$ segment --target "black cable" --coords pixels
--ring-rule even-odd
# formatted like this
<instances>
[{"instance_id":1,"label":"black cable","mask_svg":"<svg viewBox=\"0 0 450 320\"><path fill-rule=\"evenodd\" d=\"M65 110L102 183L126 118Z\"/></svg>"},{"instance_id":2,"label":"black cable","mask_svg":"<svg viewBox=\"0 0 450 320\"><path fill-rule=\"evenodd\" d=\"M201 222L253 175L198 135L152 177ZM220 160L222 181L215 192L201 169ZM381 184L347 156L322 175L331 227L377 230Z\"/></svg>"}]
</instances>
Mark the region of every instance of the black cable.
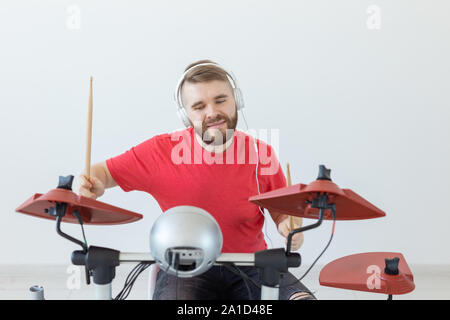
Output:
<instances>
[{"instance_id":1,"label":"black cable","mask_svg":"<svg viewBox=\"0 0 450 320\"><path fill-rule=\"evenodd\" d=\"M176 271L176 285L175 292L176 290L175 295L175 300L178 300L178 268Z\"/></svg>"},{"instance_id":2,"label":"black cable","mask_svg":"<svg viewBox=\"0 0 450 320\"><path fill-rule=\"evenodd\" d=\"M133 268L131 272L128 275L125 281L124 287L123 288L115 298L115 300L125 300L128 296L131 291L136 280L142 272L148 268L152 263L145 262L141 262Z\"/></svg>"},{"instance_id":3,"label":"black cable","mask_svg":"<svg viewBox=\"0 0 450 320\"><path fill-rule=\"evenodd\" d=\"M132 285L139 274L143 267L143 266L141 263L137 265L127 277L125 283L124 290L122 294L122 298L127 297L131 289Z\"/></svg>"},{"instance_id":4,"label":"black cable","mask_svg":"<svg viewBox=\"0 0 450 320\"><path fill-rule=\"evenodd\" d=\"M77 219L81 227L83 237L85 245L86 245L86 249L88 246L85 234L83 223L81 216L79 212L75 210L73 213Z\"/></svg>"},{"instance_id":5,"label":"black cable","mask_svg":"<svg viewBox=\"0 0 450 320\"><path fill-rule=\"evenodd\" d=\"M230 271L235 274L247 279L249 281L255 286L258 288L262 287L258 284L252 279L249 276L242 272L242 274L241 275L241 270L232 262L215 262L218 264L222 265L228 269ZM233 266L236 269L232 269Z\"/></svg>"},{"instance_id":6,"label":"black cable","mask_svg":"<svg viewBox=\"0 0 450 320\"><path fill-rule=\"evenodd\" d=\"M133 287L135 282L138 277L144 270L148 268L149 264L143 264L138 270L130 281L128 286L122 298L122 300L125 300L127 298Z\"/></svg>"},{"instance_id":7,"label":"black cable","mask_svg":"<svg viewBox=\"0 0 450 320\"><path fill-rule=\"evenodd\" d=\"M250 289L247 281L254 281L238 267L233 263L232 262L229 266L225 265L226 268L236 274L242 277L243 280L245 285L248 292L249 300L253 300L252 297L251 291ZM236 273L231 267L234 267L237 271ZM253 282L254 285L257 285L255 284L257 283Z\"/></svg>"},{"instance_id":8,"label":"black cable","mask_svg":"<svg viewBox=\"0 0 450 320\"><path fill-rule=\"evenodd\" d=\"M125 281L124 287L123 288L116 297L115 300L124 300L125 294L126 296L128 292L129 294L129 288L132 281L140 269L141 269L142 263L137 264L128 275Z\"/></svg>"},{"instance_id":9,"label":"black cable","mask_svg":"<svg viewBox=\"0 0 450 320\"><path fill-rule=\"evenodd\" d=\"M88 244L86 238L84 228L82 223L81 225L82 233L84 241L87 247L88 247Z\"/></svg>"},{"instance_id":10,"label":"black cable","mask_svg":"<svg viewBox=\"0 0 450 320\"><path fill-rule=\"evenodd\" d=\"M260 288L261 288L261 285L257 283L251 278L246 274L232 262L222 262L221 264L234 274L241 276L247 289L250 301L251 300L253 300L250 288L247 281L251 282L255 287ZM232 269L233 266L236 270Z\"/></svg>"},{"instance_id":11,"label":"black cable","mask_svg":"<svg viewBox=\"0 0 450 320\"><path fill-rule=\"evenodd\" d=\"M249 300L253 300L250 288L247 282L247 280L245 276L243 276L244 274L244 272L238 268L236 269L238 269L241 276L242 276L243 280L248 292Z\"/></svg>"},{"instance_id":12,"label":"black cable","mask_svg":"<svg viewBox=\"0 0 450 320\"><path fill-rule=\"evenodd\" d=\"M174 261L173 262L173 266L176 272L176 279L175 296L175 300L178 300L178 271L180 256L179 252L175 253Z\"/></svg>"},{"instance_id":13,"label":"black cable","mask_svg":"<svg viewBox=\"0 0 450 320\"><path fill-rule=\"evenodd\" d=\"M301 277L295 281L293 283L281 286L278 288L282 288L290 286L296 284L296 283L301 281L309 272L323 254L326 251L330 244L333 238L335 225L336 219L335 215L333 215L333 223L331 236L327 244L320 254L315 260L305 273L304 273L302 277Z\"/></svg>"},{"instance_id":14,"label":"black cable","mask_svg":"<svg viewBox=\"0 0 450 320\"><path fill-rule=\"evenodd\" d=\"M245 278L250 278L245 274L240 272L242 271L233 263L231 262L229 263L222 263L223 266L233 273L240 276L244 282L245 285L247 289L249 297L250 300L251 298L251 292L247 282L247 279ZM235 266L236 270L232 269L233 266L234 268Z\"/></svg>"}]
</instances>

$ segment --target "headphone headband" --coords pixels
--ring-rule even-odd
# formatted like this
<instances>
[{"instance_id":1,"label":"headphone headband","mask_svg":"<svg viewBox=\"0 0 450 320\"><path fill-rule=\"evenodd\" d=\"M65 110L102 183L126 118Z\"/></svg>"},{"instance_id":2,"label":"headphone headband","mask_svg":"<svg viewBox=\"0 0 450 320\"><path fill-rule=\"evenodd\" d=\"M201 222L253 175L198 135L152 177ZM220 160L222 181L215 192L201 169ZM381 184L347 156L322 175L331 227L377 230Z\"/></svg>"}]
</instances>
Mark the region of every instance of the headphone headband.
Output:
<instances>
[{"instance_id":1,"label":"headphone headband","mask_svg":"<svg viewBox=\"0 0 450 320\"><path fill-rule=\"evenodd\" d=\"M193 66L186 70L180 78L177 84L174 96L176 102L179 108L182 108L183 106L180 93L181 85L185 79L185 76L192 70L198 67L203 66L215 66L219 68L226 73L226 75L230 84L234 90L239 89L235 78L231 71L229 71L223 67L216 63L212 62L207 62L209 63L201 63Z\"/></svg>"}]
</instances>

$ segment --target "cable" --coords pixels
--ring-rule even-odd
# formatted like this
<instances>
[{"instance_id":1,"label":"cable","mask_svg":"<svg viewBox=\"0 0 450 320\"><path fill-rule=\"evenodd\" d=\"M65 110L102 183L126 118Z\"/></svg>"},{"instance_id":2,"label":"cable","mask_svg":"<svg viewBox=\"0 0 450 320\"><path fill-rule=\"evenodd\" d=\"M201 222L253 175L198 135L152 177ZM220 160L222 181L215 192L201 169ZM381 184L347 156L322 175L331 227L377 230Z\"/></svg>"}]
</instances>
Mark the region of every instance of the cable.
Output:
<instances>
[{"instance_id":1,"label":"cable","mask_svg":"<svg viewBox=\"0 0 450 320\"><path fill-rule=\"evenodd\" d=\"M256 154L256 169L255 178L257 187L258 195L261 195L260 190L258 177L259 159L259 151L257 147L256 140L257 139L252 139L253 141L254 146ZM258 207L259 212L263 215L265 223L265 229L264 233L266 238L268 238L271 246L273 249L273 243L270 237L268 236L267 231L267 221L266 216L263 209L259 206ZM241 110L241 112L246 128L246 132L250 131L249 130L248 124L245 117L243 110Z\"/></svg>"},{"instance_id":2,"label":"cable","mask_svg":"<svg viewBox=\"0 0 450 320\"><path fill-rule=\"evenodd\" d=\"M261 288L261 285L251 278L236 266L235 263L231 262L224 262L220 264L222 264L229 270L235 274L240 275L247 280L252 283L255 287L260 288ZM235 269L235 270L231 268L232 267L236 268Z\"/></svg>"},{"instance_id":3,"label":"cable","mask_svg":"<svg viewBox=\"0 0 450 320\"><path fill-rule=\"evenodd\" d=\"M248 293L249 300L253 300L252 296L251 291L247 282L246 276L245 278L243 275L244 273L239 268L239 273L242 277L245 285L247 289Z\"/></svg>"},{"instance_id":4,"label":"cable","mask_svg":"<svg viewBox=\"0 0 450 320\"><path fill-rule=\"evenodd\" d=\"M136 265L128 275L125 281L124 287L123 288L115 298L114 300L125 300L128 296L136 280L142 272L148 268L152 263L145 262L141 262L137 265Z\"/></svg>"},{"instance_id":5,"label":"cable","mask_svg":"<svg viewBox=\"0 0 450 320\"><path fill-rule=\"evenodd\" d=\"M175 295L175 300L178 300L178 269L176 269L176 283L175 292L176 290Z\"/></svg>"},{"instance_id":6,"label":"cable","mask_svg":"<svg viewBox=\"0 0 450 320\"><path fill-rule=\"evenodd\" d=\"M84 229L83 224L81 224L81 228L84 241L84 242L86 245L87 248L88 246L88 244L86 238Z\"/></svg>"},{"instance_id":7,"label":"cable","mask_svg":"<svg viewBox=\"0 0 450 320\"><path fill-rule=\"evenodd\" d=\"M133 269L127 277L125 283L124 287L121 291L116 297L115 299L118 300L125 300L128 296L138 276L150 265L142 262L133 268Z\"/></svg>"},{"instance_id":8,"label":"cable","mask_svg":"<svg viewBox=\"0 0 450 320\"><path fill-rule=\"evenodd\" d=\"M125 299L126 299L131 291L136 280L143 271L147 269L150 265L151 264L146 263L142 263L141 266L135 274L133 278L129 280L128 290L126 291L126 295L122 298Z\"/></svg>"},{"instance_id":9,"label":"cable","mask_svg":"<svg viewBox=\"0 0 450 320\"><path fill-rule=\"evenodd\" d=\"M81 227L83 238L85 244L87 249L88 245L86 238L84 229L82 220L81 216L79 212L75 210L73 213L73 214L77 219Z\"/></svg>"},{"instance_id":10,"label":"cable","mask_svg":"<svg viewBox=\"0 0 450 320\"><path fill-rule=\"evenodd\" d=\"M303 276L298 279L294 282L293 283L281 286L279 287L282 288L296 284L296 283L301 281L309 272L323 254L326 251L330 244L333 238L334 234L336 218L334 214L333 216L333 222L331 235L329 240L327 244L320 254L315 260L312 264L303 275Z\"/></svg>"},{"instance_id":11,"label":"cable","mask_svg":"<svg viewBox=\"0 0 450 320\"><path fill-rule=\"evenodd\" d=\"M179 258L180 254L179 252L175 253L175 257L173 262L173 266L176 271L176 277L175 296L175 300L178 300L178 271L180 256Z\"/></svg>"},{"instance_id":12,"label":"cable","mask_svg":"<svg viewBox=\"0 0 450 320\"><path fill-rule=\"evenodd\" d=\"M247 281L249 281L255 286L258 288L261 288L261 285L258 284L251 278L240 269L232 262L222 262L224 263L220 263L230 271L235 274L241 276L247 289L249 298L251 300L253 300L250 288ZM231 267L233 267L237 270L235 270Z\"/></svg>"},{"instance_id":13,"label":"cable","mask_svg":"<svg viewBox=\"0 0 450 320\"><path fill-rule=\"evenodd\" d=\"M332 232L329 240L326 246L321 253L316 259L313 263L305 273L299 280L300 282L303 279L316 263L320 258L323 254L328 248L332 240L334 235L335 223L337 221L333 220Z\"/></svg>"}]
</instances>

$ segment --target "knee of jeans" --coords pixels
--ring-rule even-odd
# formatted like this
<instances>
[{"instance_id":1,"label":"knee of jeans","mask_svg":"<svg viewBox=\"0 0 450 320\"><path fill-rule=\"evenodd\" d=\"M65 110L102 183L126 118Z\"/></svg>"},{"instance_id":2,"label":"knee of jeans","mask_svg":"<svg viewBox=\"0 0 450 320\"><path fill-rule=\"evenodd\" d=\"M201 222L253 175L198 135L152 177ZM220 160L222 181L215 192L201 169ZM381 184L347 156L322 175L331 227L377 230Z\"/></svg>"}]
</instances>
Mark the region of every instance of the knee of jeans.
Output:
<instances>
[{"instance_id":1,"label":"knee of jeans","mask_svg":"<svg viewBox=\"0 0 450 320\"><path fill-rule=\"evenodd\" d=\"M297 292L293 294L289 297L289 300L316 300L315 296L313 295L309 292L305 292L301 291L303 292Z\"/></svg>"}]
</instances>

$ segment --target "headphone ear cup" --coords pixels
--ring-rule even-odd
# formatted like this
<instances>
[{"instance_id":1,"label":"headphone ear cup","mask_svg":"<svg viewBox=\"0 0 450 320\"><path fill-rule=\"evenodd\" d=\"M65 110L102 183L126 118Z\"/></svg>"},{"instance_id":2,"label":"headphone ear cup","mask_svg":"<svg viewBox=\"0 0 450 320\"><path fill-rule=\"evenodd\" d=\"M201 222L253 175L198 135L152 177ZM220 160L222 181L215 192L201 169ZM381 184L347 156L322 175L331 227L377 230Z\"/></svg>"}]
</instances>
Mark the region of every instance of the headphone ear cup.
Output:
<instances>
[{"instance_id":1,"label":"headphone ear cup","mask_svg":"<svg viewBox=\"0 0 450 320\"><path fill-rule=\"evenodd\" d=\"M238 111L244 108L244 104L243 97L241 90L238 88L234 88L234 94L237 111Z\"/></svg>"},{"instance_id":2,"label":"headphone ear cup","mask_svg":"<svg viewBox=\"0 0 450 320\"><path fill-rule=\"evenodd\" d=\"M187 115L186 110L182 107L177 109L177 113L179 117L183 123L187 128L191 126L191 124Z\"/></svg>"}]
</instances>

